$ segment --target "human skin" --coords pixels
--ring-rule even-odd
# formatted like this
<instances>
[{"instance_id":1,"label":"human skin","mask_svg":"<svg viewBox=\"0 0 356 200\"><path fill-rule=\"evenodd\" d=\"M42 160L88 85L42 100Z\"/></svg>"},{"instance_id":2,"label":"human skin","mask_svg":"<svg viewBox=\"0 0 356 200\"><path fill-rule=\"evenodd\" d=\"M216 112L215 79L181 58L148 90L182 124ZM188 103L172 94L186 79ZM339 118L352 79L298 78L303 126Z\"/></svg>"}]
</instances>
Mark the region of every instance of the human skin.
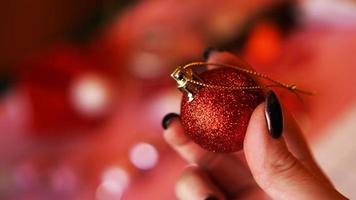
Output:
<instances>
[{"instance_id":1,"label":"human skin","mask_svg":"<svg viewBox=\"0 0 356 200\"><path fill-rule=\"evenodd\" d=\"M233 154L220 154L209 152L204 150L192 141L185 135L178 115L170 119L164 132L164 137L168 144L183 158L187 161L190 165L183 170L182 174L177 182L175 190L178 198L186 200L215 199L304 199L347 199L337 191L316 163L302 134L301 130L291 114L286 110L282 106L284 122L284 128L281 137L275 138L271 137L267 124L265 114L265 103L261 103L254 111L251 117L246 133L243 151ZM216 52L209 56L208 62L223 62L227 60L231 63L235 59L231 54Z\"/></svg>"}]
</instances>

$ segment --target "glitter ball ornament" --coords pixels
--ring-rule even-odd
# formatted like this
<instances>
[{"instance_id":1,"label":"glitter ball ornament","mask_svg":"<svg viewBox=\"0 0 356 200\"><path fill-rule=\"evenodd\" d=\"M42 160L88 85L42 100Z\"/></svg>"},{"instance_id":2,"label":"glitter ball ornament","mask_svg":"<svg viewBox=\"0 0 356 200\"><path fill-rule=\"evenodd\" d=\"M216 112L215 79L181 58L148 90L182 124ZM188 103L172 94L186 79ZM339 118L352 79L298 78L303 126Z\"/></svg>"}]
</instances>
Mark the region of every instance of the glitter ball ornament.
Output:
<instances>
[{"instance_id":1,"label":"glitter ball ornament","mask_svg":"<svg viewBox=\"0 0 356 200\"><path fill-rule=\"evenodd\" d=\"M234 152L242 149L246 130L253 110L264 100L263 89L267 89L271 87L279 87L297 95L312 95L312 92L299 89L295 84L287 84L273 79L267 75L258 72L251 69L251 66L246 63L242 62L237 66L229 64L201 62L194 62L183 66L177 67L171 76L177 83L177 88L184 93L181 105L181 121L186 134L195 142L205 149L214 152ZM206 65L220 67L199 74L195 73L192 68Z\"/></svg>"},{"instance_id":2,"label":"glitter ball ornament","mask_svg":"<svg viewBox=\"0 0 356 200\"><path fill-rule=\"evenodd\" d=\"M183 96L181 107L181 121L187 135L195 142L205 149L214 152L232 152L241 150L243 146L243 142L248 123L253 110L263 101L263 93L261 89L247 90L234 90L205 87L200 87L195 92L194 96L191 100L187 94ZM237 86L247 86L251 87L258 86L254 79L245 73L231 68L220 68L206 71L198 75L203 83L211 85L217 85L226 87Z\"/></svg>"}]
</instances>

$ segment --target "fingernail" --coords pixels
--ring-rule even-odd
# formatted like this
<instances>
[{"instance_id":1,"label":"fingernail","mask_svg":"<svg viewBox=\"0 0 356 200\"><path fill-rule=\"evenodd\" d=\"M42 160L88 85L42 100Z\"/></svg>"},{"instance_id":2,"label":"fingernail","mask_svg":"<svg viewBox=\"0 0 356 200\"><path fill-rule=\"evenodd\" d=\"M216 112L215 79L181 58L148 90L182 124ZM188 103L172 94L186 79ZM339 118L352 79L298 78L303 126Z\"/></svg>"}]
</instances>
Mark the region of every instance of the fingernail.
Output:
<instances>
[{"instance_id":1,"label":"fingernail","mask_svg":"<svg viewBox=\"0 0 356 200\"><path fill-rule=\"evenodd\" d=\"M212 52L215 52L220 50L216 50L218 49L211 47L206 48L203 52L203 58L205 61L208 60L209 57Z\"/></svg>"},{"instance_id":2,"label":"fingernail","mask_svg":"<svg viewBox=\"0 0 356 200\"><path fill-rule=\"evenodd\" d=\"M269 91L266 96L265 103L266 103L265 110L265 116L267 123L268 129L270 134L273 138L277 139L282 135L283 127L283 117L281 105L276 95L273 91Z\"/></svg>"},{"instance_id":3,"label":"fingernail","mask_svg":"<svg viewBox=\"0 0 356 200\"><path fill-rule=\"evenodd\" d=\"M209 196L203 200L218 200L218 198L212 195Z\"/></svg>"},{"instance_id":4,"label":"fingernail","mask_svg":"<svg viewBox=\"0 0 356 200\"><path fill-rule=\"evenodd\" d=\"M173 118L179 117L179 115L175 113L170 113L166 115L165 116L162 121L162 127L165 129L167 129L170 123Z\"/></svg>"}]
</instances>

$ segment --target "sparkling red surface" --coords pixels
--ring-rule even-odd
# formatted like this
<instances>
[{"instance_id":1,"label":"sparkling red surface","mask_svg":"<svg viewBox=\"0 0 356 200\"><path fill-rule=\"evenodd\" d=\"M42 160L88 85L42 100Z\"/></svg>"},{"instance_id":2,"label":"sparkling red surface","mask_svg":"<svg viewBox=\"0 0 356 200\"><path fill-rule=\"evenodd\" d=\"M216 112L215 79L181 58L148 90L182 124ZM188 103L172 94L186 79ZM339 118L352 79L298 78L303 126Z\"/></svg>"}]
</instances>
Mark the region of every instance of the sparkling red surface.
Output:
<instances>
[{"instance_id":1,"label":"sparkling red surface","mask_svg":"<svg viewBox=\"0 0 356 200\"><path fill-rule=\"evenodd\" d=\"M261 90L221 90L204 87L203 86L190 103L185 95L183 98L181 108L181 119L187 135L197 143L207 150L217 152L234 152L242 149L243 145L243 141L250 117L254 109L259 103L263 101L263 94ZM257 86L256 82L246 74L230 68L220 68L209 70L201 74L203 81L209 84L225 86Z\"/></svg>"}]
</instances>

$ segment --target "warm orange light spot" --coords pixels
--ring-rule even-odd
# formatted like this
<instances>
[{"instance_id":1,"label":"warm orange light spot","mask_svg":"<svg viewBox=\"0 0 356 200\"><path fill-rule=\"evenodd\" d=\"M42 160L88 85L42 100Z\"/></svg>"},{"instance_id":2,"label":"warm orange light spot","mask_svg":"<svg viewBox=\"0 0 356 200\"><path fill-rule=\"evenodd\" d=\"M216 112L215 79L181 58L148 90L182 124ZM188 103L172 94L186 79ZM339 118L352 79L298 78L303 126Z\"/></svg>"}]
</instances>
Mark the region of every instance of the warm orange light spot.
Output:
<instances>
[{"instance_id":1,"label":"warm orange light spot","mask_svg":"<svg viewBox=\"0 0 356 200\"><path fill-rule=\"evenodd\" d=\"M280 54L281 48L281 44L282 36L281 32L276 25L268 22L263 22L256 25L252 30L246 45L245 53L248 58L256 62L263 64L268 64L273 62L277 59Z\"/></svg>"}]
</instances>

